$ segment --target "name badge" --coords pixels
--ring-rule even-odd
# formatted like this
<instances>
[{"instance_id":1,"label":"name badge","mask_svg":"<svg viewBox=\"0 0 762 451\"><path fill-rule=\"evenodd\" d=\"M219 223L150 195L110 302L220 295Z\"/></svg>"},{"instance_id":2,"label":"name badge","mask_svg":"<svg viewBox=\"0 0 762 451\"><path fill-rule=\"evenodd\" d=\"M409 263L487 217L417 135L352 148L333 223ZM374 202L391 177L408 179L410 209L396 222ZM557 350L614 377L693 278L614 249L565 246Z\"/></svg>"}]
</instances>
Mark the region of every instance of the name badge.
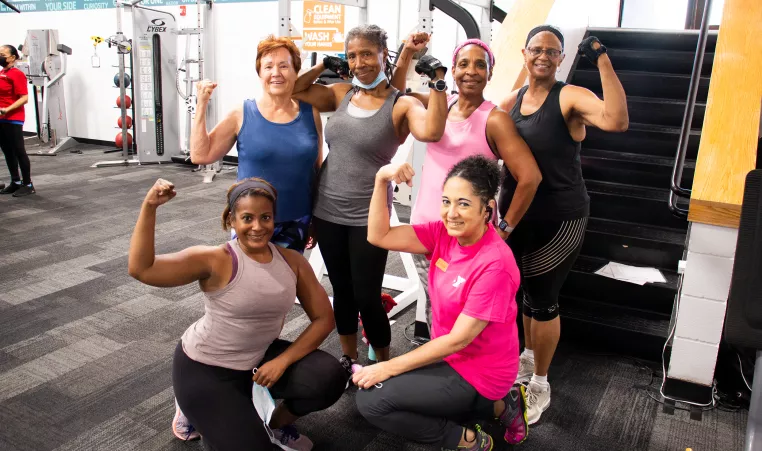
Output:
<instances>
[{"instance_id":1,"label":"name badge","mask_svg":"<svg viewBox=\"0 0 762 451\"><path fill-rule=\"evenodd\" d=\"M439 258L436 263L435 266L444 272L446 272L448 267L448 263L443 260L444 259Z\"/></svg>"}]
</instances>

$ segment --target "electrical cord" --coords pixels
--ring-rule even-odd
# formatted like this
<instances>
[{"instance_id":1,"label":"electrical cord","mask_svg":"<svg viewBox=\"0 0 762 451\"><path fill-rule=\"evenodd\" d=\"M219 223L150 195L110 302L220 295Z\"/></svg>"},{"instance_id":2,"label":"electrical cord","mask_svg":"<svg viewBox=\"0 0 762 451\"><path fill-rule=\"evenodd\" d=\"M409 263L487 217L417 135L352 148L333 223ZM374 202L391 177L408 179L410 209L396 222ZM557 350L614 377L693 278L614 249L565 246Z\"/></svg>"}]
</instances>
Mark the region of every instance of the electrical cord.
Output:
<instances>
[{"instance_id":1,"label":"electrical cord","mask_svg":"<svg viewBox=\"0 0 762 451\"><path fill-rule=\"evenodd\" d=\"M739 367L740 369L741 375L746 386L751 392L752 390L750 385L748 382L745 377L741 360L740 355L738 352L736 352L739 363Z\"/></svg>"}]
</instances>

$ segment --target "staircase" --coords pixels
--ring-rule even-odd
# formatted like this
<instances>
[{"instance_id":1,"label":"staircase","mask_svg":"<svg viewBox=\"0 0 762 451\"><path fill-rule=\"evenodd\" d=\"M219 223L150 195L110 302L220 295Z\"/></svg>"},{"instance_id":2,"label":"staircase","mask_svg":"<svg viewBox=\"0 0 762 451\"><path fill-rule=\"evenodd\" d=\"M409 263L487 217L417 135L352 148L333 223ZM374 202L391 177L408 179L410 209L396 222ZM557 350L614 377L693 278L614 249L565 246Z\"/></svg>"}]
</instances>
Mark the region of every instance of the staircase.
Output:
<instances>
[{"instance_id":1,"label":"staircase","mask_svg":"<svg viewBox=\"0 0 762 451\"><path fill-rule=\"evenodd\" d=\"M659 360L668 334L678 282L677 267L685 249L687 221L673 216L668 207L670 180L684 112L698 36L698 31L665 32L619 29L589 29L588 34L597 36L608 49L608 54L627 95L630 125L626 133L608 133L588 126L581 154L583 173L591 200L591 215L582 251L561 292L562 340L582 341L589 348L600 348L652 360ZM683 177L682 186L690 189L704 114L717 35L714 31L708 38ZM641 286L599 276L593 273L610 261L639 266L655 267L661 270L668 282ZM569 83L588 88L602 98L600 76L596 68L585 59L579 58L569 77Z\"/></svg>"}]
</instances>

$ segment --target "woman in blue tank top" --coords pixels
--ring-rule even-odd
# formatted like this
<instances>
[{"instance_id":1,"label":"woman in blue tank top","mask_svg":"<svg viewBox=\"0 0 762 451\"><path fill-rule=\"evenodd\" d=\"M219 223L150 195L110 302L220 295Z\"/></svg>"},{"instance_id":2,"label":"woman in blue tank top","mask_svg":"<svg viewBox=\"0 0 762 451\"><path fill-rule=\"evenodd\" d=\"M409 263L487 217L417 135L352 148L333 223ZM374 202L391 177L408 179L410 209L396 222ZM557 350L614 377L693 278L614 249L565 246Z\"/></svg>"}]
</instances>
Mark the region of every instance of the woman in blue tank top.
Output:
<instances>
[{"instance_id":1,"label":"woman in blue tank top","mask_svg":"<svg viewBox=\"0 0 762 451\"><path fill-rule=\"evenodd\" d=\"M600 41L592 35L581 42L579 49L600 71L604 101L585 88L569 85L555 78L557 70L564 58L564 37L556 27L540 25L529 32L523 52L529 84L511 93L501 105L502 110L509 111L519 133L531 150L542 174L542 179L532 203L520 223L511 231L507 241L513 251L521 270L521 293L525 347L521 357L517 382L527 383L527 418L530 425L537 422L550 403L550 387L547 380L547 373L560 337L559 293L582 247L589 211L589 200L582 174L580 158L581 142L585 137L586 126L594 126L606 131L621 132L628 128L627 102L623 88ZM504 177L498 208L503 215L508 209L517 186L512 177Z\"/></svg>"},{"instance_id":2,"label":"woman in blue tank top","mask_svg":"<svg viewBox=\"0 0 762 451\"><path fill-rule=\"evenodd\" d=\"M418 99L401 95L391 84L392 68L388 53L386 32L374 24L350 29L345 42L348 66L344 70L353 76L352 84L342 83L325 86L313 83L327 66L341 70L341 63L335 58L328 57L300 77L295 88L295 98L308 102L323 112L334 112L326 124L326 141L330 151L320 171L314 213L315 232L334 292L334 313L343 352L342 362L349 371L354 360L358 358L357 345L358 312L362 319L364 331L379 361L388 360L391 333L388 319L380 299L388 251L369 244L367 240L368 211L378 169L389 163L409 134L424 142L438 141L443 134L447 115L445 69L439 61L426 54L415 68L437 83L431 83L428 110ZM390 183L387 193L387 203L391 209L392 193ZM423 48L429 37L424 35L418 45Z\"/></svg>"},{"instance_id":3,"label":"woman in blue tank top","mask_svg":"<svg viewBox=\"0 0 762 451\"><path fill-rule=\"evenodd\" d=\"M207 133L206 110L210 97L217 84L207 80L198 83L198 104L191 137L191 160L197 164L210 164L223 158L235 143L238 153L238 181L255 176L268 180L279 192L275 232L271 241L279 246L303 252L307 243L309 226L311 221L314 183L317 171L322 163L322 125L319 111L307 103L293 100L292 94L301 65L299 50L289 38L277 38L270 36L258 44L256 67L262 86L262 94L258 100L245 100L242 106L229 113L212 131Z\"/></svg>"}]
</instances>

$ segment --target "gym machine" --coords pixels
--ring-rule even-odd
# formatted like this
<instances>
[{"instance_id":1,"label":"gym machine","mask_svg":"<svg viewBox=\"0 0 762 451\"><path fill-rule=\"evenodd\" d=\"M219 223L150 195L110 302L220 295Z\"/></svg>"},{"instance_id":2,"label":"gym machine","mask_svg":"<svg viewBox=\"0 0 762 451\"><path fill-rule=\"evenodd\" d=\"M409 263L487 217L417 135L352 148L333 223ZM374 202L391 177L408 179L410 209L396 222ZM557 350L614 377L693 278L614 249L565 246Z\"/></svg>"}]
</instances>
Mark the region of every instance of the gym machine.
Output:
<instances>
[{"instance_id":1,"label":"gym machine","mask_svg":"<svg viewBox=\"0 0 762 451\"><path fill-rule=\"evenodd\" d=\"M38 30L28 30L24 44L19 48L25 60L20 62L16 65L27 77L32 87L36 115L37 135L25 138L25 145L29 153L35 152L40 155L54 155L58 152L75 146L77 142L68 135L68 130L64 87L63 78L66 74L66 57L72 53L71 49L65 45L59 43L58 31L53 29L42 29ZM38 98L38 87L40 93L41 99Z\"/></svg>"},{"instance_id":2,"label":"gym machine","mask_svg":"<svg viewBox=\"0 0 762 451\"><path fill-rule=\"evenodd\" d=\"M118 80L124 80L126 74L131 79L134 99L127 97L125 83L119 83L120 90L119 105L122 121L122 156L121 160L96 162L92 167L170 162L187 160L190 149L190 128L195 105L195 98L192 94L193 84L205 75L210 76L213 69L213 52L211 47L205 53L203 37L210 41L212 34L203 28L202 23L208 26L213 4L211 0L197 0L198 14L198 28L179 29L175 17L171 13L141 6L142 0L131 2L117 2L117 33L107 39L109 46L115 46L119 57L119 67ZM134 102L135 117L132 125L137 149L136 156L130 157L130 139L126 117L130 102ZM179 103L181 95L186 102L186 131L184 139L185 150L181 148L179 125ZM122 9L131 11L133 38L125 38L122 28ZM177 57L177 38L180 34L187 36L185 57L178 68ZM190 58L190 38L194 35L198 36L198 57ZM209 182L220 169L219 165L205 173L205 182ZM210 102L208 117L212 125L216 118L214 103ZM185 93L180 92L180 73L184 73ZM196 64L198 75L193 77L190 67ZM132 64L130 68L126 67L127 54Z\"/></svg>"}]
</instances>

